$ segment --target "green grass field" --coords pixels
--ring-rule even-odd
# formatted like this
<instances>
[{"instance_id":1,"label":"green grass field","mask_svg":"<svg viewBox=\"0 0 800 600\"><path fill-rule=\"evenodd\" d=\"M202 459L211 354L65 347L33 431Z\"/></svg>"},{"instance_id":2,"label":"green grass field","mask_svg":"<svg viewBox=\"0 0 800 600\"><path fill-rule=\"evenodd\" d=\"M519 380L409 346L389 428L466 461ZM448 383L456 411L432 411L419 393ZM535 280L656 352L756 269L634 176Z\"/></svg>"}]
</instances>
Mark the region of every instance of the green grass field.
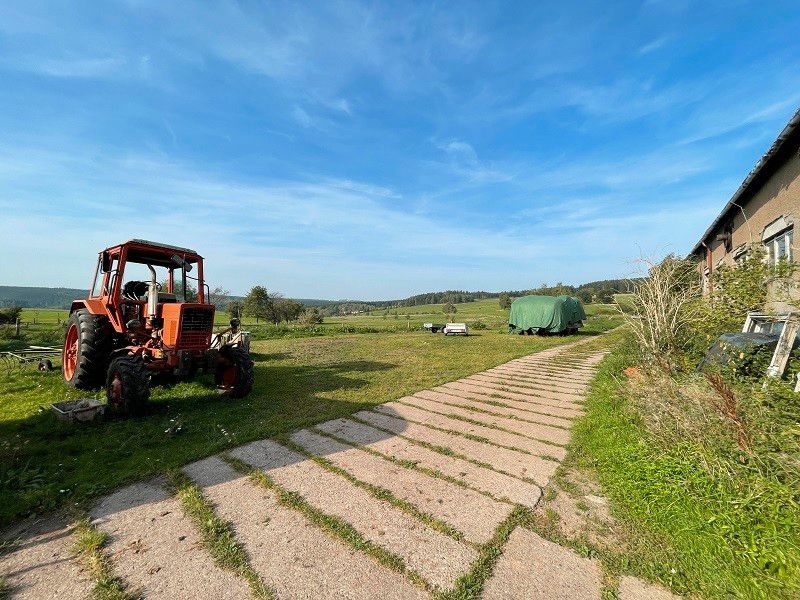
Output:
<instances>
[{"instance_id":1,"label":"green grass field","mask_svg":"<svg viewBox=\"0 0 800 600\"><path fill-rule=\"evenodd\" d=\"M420 330L425 322L446 323L450 317L444 313L442 303L394 309L376 310L366 314L326 317L323 323L311 328L294 323L283 323L279 325L259 323L252 317L244 317L242 321L245 328L249 329L256 339L324 336L333 334L374 333L384 332L395 333ZM56 309L24 309L21 318L23 339L10 339L11 326L0 326L0 351L30 344L41 344L60 345L63 334L63 325L68 317L68 311ZM455 322L465 322L475 331L485 330L505 331L509 310L501 309L497 297L468 303L456 304L456 312L450 315ZM618 314L614 305L595 304L584 306L588 316L609 316ZM215 325L220 328L227 326L230 318L226 311L216 311Z\"/></svg>"},{"instance_id":2,"label":"green grass field","mask_svg":"<svg viewBox=\"0 0 800 600\"><path fill-rule=\"evenodd\" d=\"M486 330L467 337L446 337L421 331L263 340L252 344L257 378L253 393L245 400L232 400L218 396L208 379L153 389L148 415L134 420L104 420L95 424L76 426L58 422L48 408L51 403L87 395L64 386L59 371L40 373L32 366L0 361L0 512L0 524L29 512L50 510L69 503L83 501L133 481L257 438L273 436L349 413L485 369L519 356L574 339L569 337L523 337ZM595 334L619 323L615 318L597 317L590 320L580 336Z\"/></svg>"}]
</instances>

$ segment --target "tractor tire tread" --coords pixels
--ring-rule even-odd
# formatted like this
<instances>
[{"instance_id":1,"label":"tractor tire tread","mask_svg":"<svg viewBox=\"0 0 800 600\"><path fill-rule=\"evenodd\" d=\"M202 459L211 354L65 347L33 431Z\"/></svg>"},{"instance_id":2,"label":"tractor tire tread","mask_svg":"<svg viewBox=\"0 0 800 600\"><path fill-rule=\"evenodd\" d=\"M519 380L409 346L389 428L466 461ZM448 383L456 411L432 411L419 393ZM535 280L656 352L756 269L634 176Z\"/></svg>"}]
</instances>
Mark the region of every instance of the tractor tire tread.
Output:
<instances>
[{"instance_id":1,"label":"tractor tire tread","mask_svg":"<svg viewBox=\"0 0 800 600\"><path fill-rule=\"evenodd\" d=\"M150 393L150 374L141 358L130 356L118 356L110 361L106 379L106 386L108 401L111 406L110 392L113 374L118 371L122 379L126 397L124 404L118 411L125 416L136 416L140 414L149 399Z\"/></svg>"},{"instance_id":2,"label":"tractor tire tread","mask_svg":"<svg viewBox=\"0 0 800 600\"><path fill-rule=\"evenodd\" d=\"M248 352L242 348L236 347L231 347L225 351L232 362L239 366L239 377L234 387L229 391L228 395L233 398L242 398L247 396L252 389L255 380L254 365L253 361ZM221 374L218 370L215 380L218 385L221 381Z\"/></svg>"},{"instance_id":3,"label":"tractor tire tread","mask_svg":"<svg viewBox=\"0 0 800 600\"><path fill-rule=\"evenodd\" d=\"M78 389L91 390L102 386L112 346L112 334L109 320L106 316L93 314L85 309L79 309L70 316L69 322L77 325L79 337L79 344L78 361L74 377L69 384Z\"/></svg>"}]
</instances>

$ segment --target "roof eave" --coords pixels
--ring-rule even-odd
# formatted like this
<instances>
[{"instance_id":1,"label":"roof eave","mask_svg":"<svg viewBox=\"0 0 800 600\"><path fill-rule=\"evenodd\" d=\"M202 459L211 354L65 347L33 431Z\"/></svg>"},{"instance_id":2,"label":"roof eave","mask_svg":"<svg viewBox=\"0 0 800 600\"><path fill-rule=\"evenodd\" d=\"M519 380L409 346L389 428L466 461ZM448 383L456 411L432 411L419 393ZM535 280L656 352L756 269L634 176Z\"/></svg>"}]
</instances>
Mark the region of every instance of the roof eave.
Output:
<instances>
[{"instance_id":1,"label":"roof eave","mask_svg":"<svg viewBox=\"0 0 800 600\"><path fill-rule=\"evenodd\" d=\"M750 189L761 174L766 170L767 166L772 166L773 161L779 156L787 140L800 130L800 109L798 109L767 151L758 161L720 213L693 248L689 255L696 255L707 240L714 232L733 207L738 206L739 201Z\"/></svg>"}]
</instances>

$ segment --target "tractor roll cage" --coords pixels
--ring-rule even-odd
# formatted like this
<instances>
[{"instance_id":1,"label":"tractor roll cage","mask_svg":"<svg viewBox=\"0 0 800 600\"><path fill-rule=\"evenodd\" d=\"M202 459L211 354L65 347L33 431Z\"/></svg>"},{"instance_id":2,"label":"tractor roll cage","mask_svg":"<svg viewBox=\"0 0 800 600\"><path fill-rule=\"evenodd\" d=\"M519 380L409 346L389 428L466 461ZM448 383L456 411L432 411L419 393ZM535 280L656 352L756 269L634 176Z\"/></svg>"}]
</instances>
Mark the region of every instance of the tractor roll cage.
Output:
<instances>
[{"instance_id":1,"label":"tractor roll cage","mask_svg":"<svg viewBox=\"0 0 800 600\"><path fill-rule=\"evenodd\" d=\"M193 250L144 240L134 239L106 249L99 253L97 266L88 295L88 303L99 302L105 305L109 309L109 315L116 330L123 332L124 328L120 319L121 290L126 263L133 263L164 267L168 269L167 292L175 293L174 269L181 269L182 289L187 291L187 269L176 263L173 257L178 257L190 265L197 266L197 300L194 304L205 304L208 297L203 275L203 257Z\"/></svg>"}]
</instances>

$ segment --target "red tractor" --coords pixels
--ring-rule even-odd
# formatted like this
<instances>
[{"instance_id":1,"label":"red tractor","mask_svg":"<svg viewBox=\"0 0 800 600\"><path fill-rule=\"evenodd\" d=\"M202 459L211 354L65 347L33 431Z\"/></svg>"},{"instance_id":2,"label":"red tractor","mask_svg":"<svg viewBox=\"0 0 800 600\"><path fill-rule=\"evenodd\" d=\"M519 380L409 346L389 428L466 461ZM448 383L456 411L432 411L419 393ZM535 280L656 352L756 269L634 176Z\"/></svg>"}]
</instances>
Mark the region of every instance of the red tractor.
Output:
<instances>
[{"instance_id":1,"label":"red tractor","mask_svg":"<svg viewBox=\"0 0 800 600\"><path fill-rule=\"evenodd\" d=\"M214 373L216 385L221 392L236 398L245 397L251 390L254 381L253 364L249 354L249 338L238 330L239 322L233 319L230 329L213 336L215 306L209 302L208 288L203 279L203 258L194 250L136 239L108 248L100 253L92 286L86 299L73 301L66 330L62 359L63 378L68 385L81 389L96 389L105 385L109 409L125 416L140 414L149 397L151 375L195 376L199 368ZM196 267L197 277L188 275Z\"/></svg>"}]
</instances>

